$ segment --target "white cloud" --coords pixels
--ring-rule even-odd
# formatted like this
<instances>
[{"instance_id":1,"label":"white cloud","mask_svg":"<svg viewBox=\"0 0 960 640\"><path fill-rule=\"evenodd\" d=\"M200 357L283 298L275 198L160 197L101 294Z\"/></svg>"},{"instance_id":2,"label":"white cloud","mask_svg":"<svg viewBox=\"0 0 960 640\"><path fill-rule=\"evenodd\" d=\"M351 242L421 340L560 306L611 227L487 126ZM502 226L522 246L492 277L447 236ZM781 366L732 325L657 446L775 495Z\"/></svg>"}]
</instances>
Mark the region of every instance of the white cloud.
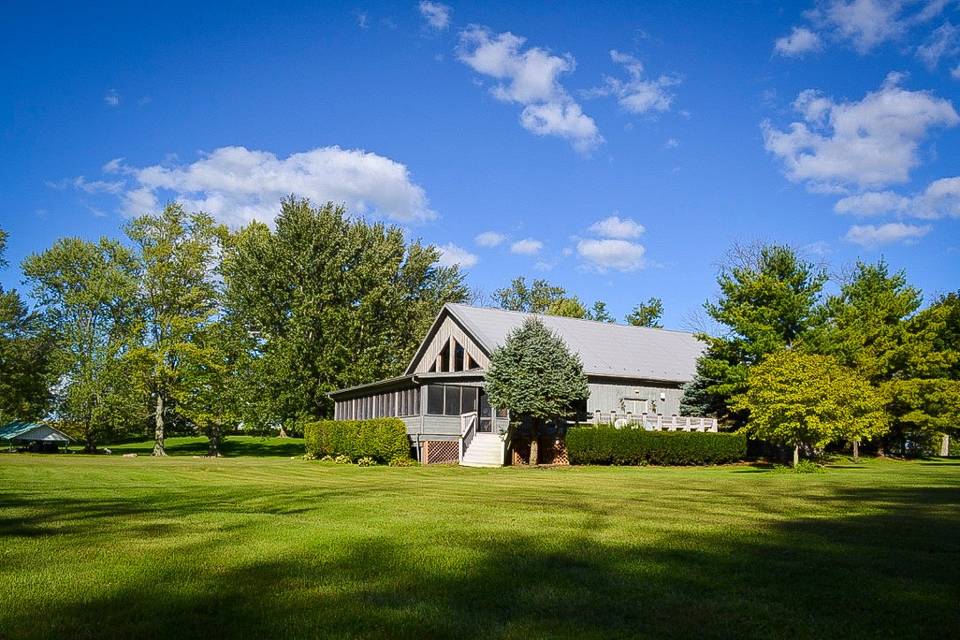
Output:
<instances>
[{"instance_id":1,"label":"white cloud","mask_svg":"<svg viewBox=\"0 0 960 640\"><path fill-rule=\"evenodd\" d=\"M641 114L653 111L662 112L668 111L672 104L674 97L669 87L679 84L679 78L663 75L656 79L645 79L643 75L644 70L642 62L634 56L611 49L610 54L611 59L625 68L629 77L625 80L608 76L604 77L604 85L587 91L587 96L605 96L612 95L616 97L619 105L625 110L634 114Z\"/></svg>"},{"instance_id":2,"label":"white cloud","mask_svg":"<svg viewBox=\"0 0 960 640\"><path fill-rule=\"evenodd\" d=\"M665 148L669 149L678 147L680 144L679 140L675 138L668 138L665 142Z\"/></svg>"},{"instance_id":3,"label":"white cloud","mask_svg":"<svg viewBox=\"0 0 960 640\"><path fill-rule=\"evenodd\" d=\"M901 74L890 74L879 90L869 93L860 102L837 102L813 90L801 91L793 106L802 116L804 122L793 122L787 131L779 130L766 121L761 124L766 148L783 161L787 177L792 181L805 182L812 190L839 191L852 184L862 187L877 186L907 181L910 171L919 163L917 148L929 129L938 126L955 126L960 118L950 102L925 91L910 91L900 87Z\"/></svg>"},{"instance_id":4,"label":"white cloud","mask_svg":"<svg viewBox=\"0 0 960 640\"><path fill-rule=\"evenodd\" d=\"M951 76L955 79L956 79L960 80L960 64L958 64L951 72Z\"/></svg>"},{"instance_id":5,"label":"white cloud","mask_svg":"<svg viewBox=\"0 0 960 640\"><path fill-rule=\"evenodd\" d=\"M360 29L367 30L369 27L369 16L367 12L363 11L356 11L354 15L357 25Z\"/></svg>"},{"instance_id":6,"label":"white cloud","mask_svg":"<svg viewBox=\"0 0 960 640\"><path fill-rule=\"evenodd\" d=\"M816 32L804 27L794 27L790 34L777 39L774 46L775 51L781 55L792 57L798 57L810 52L818 50L823 46L820 37Z\"/></svg>"},{"instance_id":7,"label":"white cloud","mask_svg":"<svg viewBox=\"0 0 960 640\"><path fill-rule=\"evenodd\" d=\"M219 148L190 164L171 163L140 168L126 165L119 158L104 165L104 172L125 176L122 211L127 215L138 215L157 210L159 200L176 199L189 209L206 211L222 222L236 227L255 219L271 223L279 211L279 201L291 194L308 198L316 203L331 201L345 204L353 214L370 214L404 222L424 221L435 217L422 187L414 183L406 166L391 159L367 151L342 149L336 146L317 148L280 159L272 153L234 146Z\"/></svg>"},{"instance_id":8,"label":"white cloud","mask_svg":"<svg viewBox=\"0 0 960 640\"><path fill-rule=\"evenodd\" d=\"M927 225L921 226L898 223L888 223L881 225L854 225L848 231L845 237L847 241L869 248L902 241L908 242L915 241L924 236L930 231L931 227Z\"/></svg>"},{"instance_id":9,"label":"white cloud","mask_svg":"<svg viewBox=\"0 0 960 640\"><path fill-rule=\"evenodd\" d=\"M121 100L119 95L114 89L110 89L104 96L103 99L106 104L111 107L115 107L119 106Z\"/></svg>"},{"instance_id":10,"label":"white cloud","mask_svg":"<svg viewBox=\"0 0 960 640\"><path fill-rule=\"evenodd\" d=\"M588 230L597 235L606 238L627 239L636 238L644 233L645 228L634 220L630 218L621 218L616 215L612 215L604 219L598 221L591 225Z\"/></svg>"},{"instance_id":11,"label":"white cloud","mask_svg":"<svg viewBox=\"0 0 960 640\"><path fill-rule=\"evenodd\" d=\"M868 192L841 199L834 207L836 212L844 214L852 214L866 216L888 214L892 213L926 219L935 219L947 217L960 217L960 176L934 180L921 192L909 197L903 196L890 191L876 192Z\"/></svg>"},{"instance_id":12,"label":"white cloud","mask_svg":"<svg viewBox=\"0 0 960 640\"><path fill-rule=\"evenodd\" d=\"M449 26L451 18L451 8L444 4L427 0L422 0L418 5L420 13L430 27L439 30L444 30Z\"/></svg>"},{"instance_id":13,"label":"white cloud","mask_svg":"<svg viewBox=\"0 0 960 640\"><path fill-rule=\"evenodd\" d=\"M510 251L515 254L524 255L534 255L540 252L543 247L543 243L538 240L530 238L519 240L511 244Z\"/></svg>"},{"instance_id":14,"label":"white cloud","mask_svg":"<svg viewBox=\"0 0 960 640\"><path fill-rule=\"evenodd\" d=\"M945 23L933 31L925 43L917 48L917 55L926 65L931 70L935 69L943 57L956 55L960 50L960 30L949 22Z\"/></svg>"},{"instance_id":15,"label":"white cloud","mask_svg":"<svg viewBox=\"0 0 960 640\"><path fill-rule=\"evenodd\" d=\"M909 200L891 191L869 192L846 197L838 201L834 207L835 212L842 214L851 214L863 216L873 216L902 210Z\"/></svg>"},{"instance_id":16,"label":"white cloud","mask_svg":"<svg viewBox=\"0 0 960 640\"><path fill-rule=\"evenodd\" d=\"M610 269L625 272L633 271L643 268L645 264L644 259L645 247L640 244L620 239L583 239L577 243L577 253L592 267L602 272Z\"/></svg>"},{"instance_id":17,"label":"white cloud","mask_svg":"<svg viewBox=\"0 0 960 640\"><path fill-rule=\"evenodd\" d=\"M440 253L439 264L443 266L459 266L463 268L469 268L477 264L479 258L465 249L452 243L448 243L438 247Z\"/></svg>"},{"instance_id":18,"label":"white cloud","mask_svg":"<svg viewBox=\"0 0 960 640\"><path fill-rule=\"evenodd\" d=\"M500 245L507 237L503 234L492 231L487 231L477 235L474 239L477 244L484 247L494 247Z\"/></svg>"},{"instance_id":19,"label":"white cloud","mask_svg":"<svg viewBox=\"0 0 960 640\"><path fill-rule=\"evenodd\" d=\"M493 96L502 101L524 105L520 120L523 127L538 135L551 135L567 139L579 152L588 153L602 144L603 140L594 120L586 114L559 82L560 75L573 71L576 61L568 54L559 56L537 47L523 48L526 39L508 32L494 34L484 27L473 25L461 32L457 53L458 59L479 73L500 81L490 90Z\"/></svg>"},{"instance_id":20,"label":"white cloud","mask_svg":"<svg viewBox=\"0 0 960 640\"><path fill-rule=\"evenodd\" d=\"M819 0L814 9L804 13L813 28L795 27L792 33L776 41L774 50L784 55L798 55L820 47L825 39L849 43L859 54L866 54L882 43L900 39L915 27L927 23L939 15L952 0Z\"/></svg>"}]
</instances>

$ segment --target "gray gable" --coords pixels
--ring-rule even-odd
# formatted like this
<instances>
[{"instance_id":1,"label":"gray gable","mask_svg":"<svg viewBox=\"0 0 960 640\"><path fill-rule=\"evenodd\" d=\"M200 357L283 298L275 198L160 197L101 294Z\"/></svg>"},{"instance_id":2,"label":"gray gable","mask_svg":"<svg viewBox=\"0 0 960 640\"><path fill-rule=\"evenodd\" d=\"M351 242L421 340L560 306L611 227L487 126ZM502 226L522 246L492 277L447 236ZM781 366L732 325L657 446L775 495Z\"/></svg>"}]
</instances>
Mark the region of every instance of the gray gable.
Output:
<instances>
[{"instance_id":1,"label":"gray gable","mask_svg":"<svg viewBox=\"0 0 960 640\"><path fill-rule=\"evenodd\" d=\"M697 359L706 347L693 333L638 327L555 316L535 315L549 328L562 337L570 350L579 354L583 363L585 373L596 376L610 376L674 382L688 382L694 377ZM488 353L504 343L508 335L534 314L448 303L445 308L465 327Z\"/></svg>"}]
</instances>

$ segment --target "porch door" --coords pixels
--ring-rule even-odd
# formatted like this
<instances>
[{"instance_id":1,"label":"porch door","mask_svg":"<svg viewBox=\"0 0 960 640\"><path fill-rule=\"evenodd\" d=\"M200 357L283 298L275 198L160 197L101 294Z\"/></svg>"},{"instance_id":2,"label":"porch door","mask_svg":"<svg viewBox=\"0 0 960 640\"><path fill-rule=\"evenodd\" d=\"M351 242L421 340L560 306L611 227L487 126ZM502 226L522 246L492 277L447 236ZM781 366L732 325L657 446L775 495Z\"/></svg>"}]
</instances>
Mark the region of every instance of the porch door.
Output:
<instances>
[{"instance_id":1,"label":"porch door","mask_svg":"<svg viewBox=\"0 0 960 640\"><path fill-rule=\"evenodd\" d=\"M482 432L489 433L493 432L493 412L487 396L483 389L479 390L479 399L478 422L477 428L478 432Z\"/></svg>"}]
</instances>

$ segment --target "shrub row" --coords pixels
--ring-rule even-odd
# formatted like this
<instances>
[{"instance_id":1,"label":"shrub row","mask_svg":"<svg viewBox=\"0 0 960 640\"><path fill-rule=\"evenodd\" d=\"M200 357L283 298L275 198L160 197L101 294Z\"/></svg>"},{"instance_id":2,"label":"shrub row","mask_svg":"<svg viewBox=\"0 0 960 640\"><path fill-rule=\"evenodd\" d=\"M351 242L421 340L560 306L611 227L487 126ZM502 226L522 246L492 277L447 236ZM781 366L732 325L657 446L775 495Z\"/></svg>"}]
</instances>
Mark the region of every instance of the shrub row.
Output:
<instances>
[{"instance_id":1,"label":"shrub row","mask_svg":"<svg viewBox=\"0 0 960 640\"><path fill-rule=\"evenodd\" d=\"M305 446L307 453L319 458L325 456L348 456L352 462L363 458L371 458L382 463L388 463L397 458L409 458L410 447L404 422L397 418L379 418L378 419L341 421L325 420L308 423L304 428Z\"/></svg>"},{"instance_id":2,"label":"shrub row","mask_svg":"<svg viewBox=\"0 0 960 640\"><path fill-rule=\"evenodd\" d=\"M568 456L572 464L657 465L696 465L729 463L743 459L746 454L746 435L726 433L678 432L648 431L640 429L617 429L610 426L595 426L579 426L569 429L566 438Z\"/></svg>"}]
</instances>

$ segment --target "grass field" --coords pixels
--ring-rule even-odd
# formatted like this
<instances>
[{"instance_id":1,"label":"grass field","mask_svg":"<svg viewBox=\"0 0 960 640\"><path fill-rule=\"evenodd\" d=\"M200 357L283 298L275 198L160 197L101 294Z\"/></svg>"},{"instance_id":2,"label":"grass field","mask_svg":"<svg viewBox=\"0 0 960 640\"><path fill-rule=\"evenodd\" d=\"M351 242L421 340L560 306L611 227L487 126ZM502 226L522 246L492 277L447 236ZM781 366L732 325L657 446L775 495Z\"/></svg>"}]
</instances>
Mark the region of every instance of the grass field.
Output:
<instances>
[{"instance_id":1,"label":"grass field","mask_svg":"<svg viewBox=\"0 0 960 640\"><path fill-rule=\"evenodd\" d=\"M960 465L957 461L871 462L836 465L823 474L782 474L745 466L718 468L632 468L468 469L455 467L361 468L277 457L217 459L2 454L0 464L0 638L198 638L235 637L566 638L661 637L922 638L955 637L960 625Z\"/></svg>"}]
</instances>

